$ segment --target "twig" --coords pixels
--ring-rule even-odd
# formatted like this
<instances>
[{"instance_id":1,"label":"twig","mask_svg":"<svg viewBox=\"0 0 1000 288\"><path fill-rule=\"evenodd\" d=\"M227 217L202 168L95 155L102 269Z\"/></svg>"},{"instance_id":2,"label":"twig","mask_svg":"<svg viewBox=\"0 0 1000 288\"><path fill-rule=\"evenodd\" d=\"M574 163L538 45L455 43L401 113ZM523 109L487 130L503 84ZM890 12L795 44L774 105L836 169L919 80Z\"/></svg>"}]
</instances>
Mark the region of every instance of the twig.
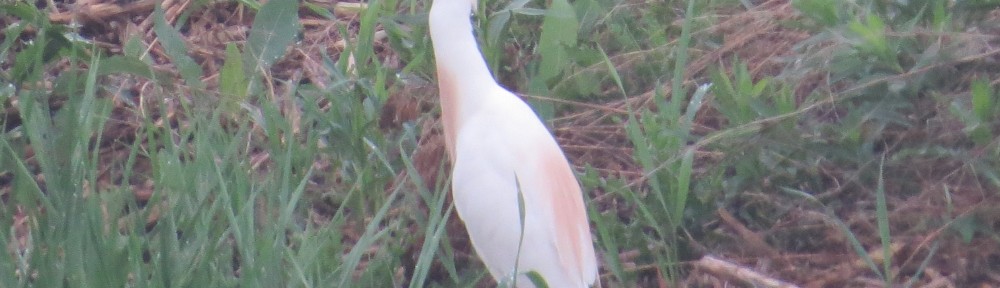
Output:
<instances>
[{"instance_id":1,"label":"twig","mask_svg":"<svg viewBox=\"0 0 1000 288\"><path fill-rule=\"evenodd\" d=\"M717 276L741 281L749 283L755 287L764 287L787 288L798 287L796 285L772 278L742 266L713 257L714 256L706 255L694 263L695 267L703 269Z\"/></svg>"},{"instance_id":2,"label":"twig","mask_svg":"<svg viewBox=\"0 0 1000 288\"><path fill-rule=\"evenodd\" d=\"M738 235L742 238L747 248L751 248L746 250L756 256L763 256L771 258L779 258L780 254L778 251L766 243L761 236L749 229L735 218L735 217L723 208L719 208L717 211L721 221L736 231Z\"/></svg>"},{"instance_id":3,"label":"twig","mask_svg":"<svg viewBox=\"0 0 1000 288\"><path fill-rule=\"evenodd\" d=\"M91 5L85 5L74 11L68 11L53 13L49 15L50 21L58 23L68 23L78 17L84 17L88 19L103 19L123 14L144 13L153 9L156 3L154 0L142 0L144 1L135 2L122 6L112 3L99 3Z\"/></svg>"}]
</instances>

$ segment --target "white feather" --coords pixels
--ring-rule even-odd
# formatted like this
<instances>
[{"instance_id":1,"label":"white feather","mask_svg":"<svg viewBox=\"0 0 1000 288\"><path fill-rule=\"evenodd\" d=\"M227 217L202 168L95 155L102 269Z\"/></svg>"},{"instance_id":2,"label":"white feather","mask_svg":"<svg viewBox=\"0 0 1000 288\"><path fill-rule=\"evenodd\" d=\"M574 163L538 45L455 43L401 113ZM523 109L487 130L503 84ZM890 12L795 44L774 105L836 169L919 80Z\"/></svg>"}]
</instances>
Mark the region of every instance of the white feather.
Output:
<instances>
[{"instance_id":1,"label":"white feather","mask_svg":"<svg viewBox=\"0 0 1000 288\"><path fill-rule=\"evenodd\" d=\"M499 280L510 275L514 268L514 258L517 254L521 227L518 206L518 182L525 206L525 233L520 252L522 262L517 266L521 272L538 271L552 287L585 287L594 281L596 266L592 253L586 263L578 263L586 268L560 266L560 251L555 229L555 225L574 225L580 223L556 223L543 183L549 171L541 171L543 154L559 151L555 141L534 113L525 103L508 92L497 87L480 96L483 106L464 122L458 133L453 178L453 193L456 207L468 230L478 254L488 266L492 275ZM530 281L522 276L517 282L527 285ZM581 236L590 245L590 236L586 234Z\"/></svg>"},{"instance_id":2,"label":"white feather","mask_svg":"<svg viewBox=\"0 0 1000 288\"><path fill-rule=\"evenodd\" d=\"M534 287L522 272L534 271L540 274L551 287L586 287L596 283L597 267L581 192L565 157L552 136L529 106L514 95L497 84L490 73L474 39L469 17L475 0L435 0L430 13L430 30L436 58L446 140L453 163L453 195L458 214L465 224L477 253L495 279L503 279L513 274L520 242L520 256L518 266L518 287ZM521 234L522 225L518 205L518 190L523 195L525 215L523 241Z\"/></svg>"}]
</instances>

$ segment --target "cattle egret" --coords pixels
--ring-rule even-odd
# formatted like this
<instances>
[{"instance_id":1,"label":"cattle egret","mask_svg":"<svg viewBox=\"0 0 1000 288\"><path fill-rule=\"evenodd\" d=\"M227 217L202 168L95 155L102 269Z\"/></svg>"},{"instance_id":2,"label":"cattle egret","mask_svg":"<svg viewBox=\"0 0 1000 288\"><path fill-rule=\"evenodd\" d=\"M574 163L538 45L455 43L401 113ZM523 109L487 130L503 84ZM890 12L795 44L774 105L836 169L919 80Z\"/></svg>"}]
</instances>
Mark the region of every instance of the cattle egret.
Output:
<instances>
[{"instance_id":1,"label":"cattle egret","mask_svg":"<svg viewBox=\"0 0 1000 288\"><path fill-rule=\"evenodd\" d=\"M525 273L538 272L550 287L589 287L597 281L597 265L581 190L565 156L548 130L526 103L496 83L477 45L470 17L477 0L434 0L429 15L430 32L435 56L446 147L453 165L452 192L455 206L468 231L473 246L493 277L498 282L516 277L518 287L534 287ZM523 207L523 227L521 211Z\"/></svg>"}]
</instances>

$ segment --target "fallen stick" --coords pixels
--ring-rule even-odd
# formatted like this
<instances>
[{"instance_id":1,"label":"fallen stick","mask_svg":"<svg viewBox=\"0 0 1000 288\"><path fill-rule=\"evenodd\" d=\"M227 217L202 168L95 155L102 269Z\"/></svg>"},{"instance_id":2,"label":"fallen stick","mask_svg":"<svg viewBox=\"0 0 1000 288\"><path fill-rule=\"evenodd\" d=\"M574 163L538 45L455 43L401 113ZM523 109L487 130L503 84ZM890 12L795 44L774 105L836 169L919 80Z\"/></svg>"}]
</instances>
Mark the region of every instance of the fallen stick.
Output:
<instances>
[{"instance_id":1,"label":"fallen stick","mask_svg":"<svg viewBox=\"0 0 1000 288\"><path fill-rule=\"evenodd\" d=\"M723 260L714 257L709 255L705 255L699 260L693 263L697 267L705 270L714 275L725 278L748 283L755 287L792 288L797 288L798 286L766 276L751 269Z\"/></svg>"}]
</instances>

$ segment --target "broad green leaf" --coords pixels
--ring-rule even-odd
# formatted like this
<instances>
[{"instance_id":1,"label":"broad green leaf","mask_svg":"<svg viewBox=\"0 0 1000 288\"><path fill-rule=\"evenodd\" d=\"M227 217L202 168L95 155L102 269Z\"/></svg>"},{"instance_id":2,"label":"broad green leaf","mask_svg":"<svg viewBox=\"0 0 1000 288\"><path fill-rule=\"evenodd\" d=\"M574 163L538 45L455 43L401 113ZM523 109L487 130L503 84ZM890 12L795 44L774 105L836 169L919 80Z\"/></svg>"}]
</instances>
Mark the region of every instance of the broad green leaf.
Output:
<instances>
[{"instance_id":1,"label":"broad green leaf","mask_svg":"<svg viewBox=\"0 0 1000 288\"><path fill-rule=\"evenodd\" d=\"M948 226L957 232L963 243L967 243L971 242L977 231L982 224L978 222L976 218L971 216L963 216L955 219L954 218L953 222Z\"/></svg>"},{"instance_id":2,"label":"broad green leaf","mask_svg":"<svg viewBox=\"0 0 1000 288\"><path fill-rule=\"evenodd\" d=\"M23 82L27 82L32 81L40 76L38 72L43 63L42 56L42 49L44 48L40 43L43 41L39 41L33 44L28 45L16 54L14 60L14 64L11 71L16 85L18 85Z\"/></svg>"},{"instance_id":3,"label":"broad green leaf","mask_svg":"<svg viewBox=\"0 0 1000 288\"><path fill-rule=\"evenodd\" d=\"M158 5L154 11L154 30L165 52L171 59L187 85L194 88L204 88L205 86L201 79L203 72L200 67L191 57L187 55L188 50L182 36L179 31L166 22L163 9Z\"/></svg>"},{"instance_id":4,"label":"broad green leaf","mask_svg":"<svg viewBox=\"0 0 1000 288\"><path fill-rule=\"evenodd\" d=\"M332 11L327 8L323 6L312 3L303 3L303 6L311 12L321 16L327 19L334 19L336 17Z\"/></svg>"},{"instance_id":5,"label":"broad green leaf","mask_svg":"<svg viewBox=\"0 0 1000 288\"><path fill-rule=\"evenodd\" d=\"M142 77L157 82L166 79L166 75L153 69L150 65L137 58L129 56L114 56L101 60L101 64L98 69L98 76L121 73L124 74L129 74Z\"/></svg>"},{"instance_id":6,"label":"broad green leaf","mask_svg":"<svg viewBox=\"0 0 1000 288\"><path fill-rule=\"evenodd\" d=\"M223 65L219 73L219 87L223 105L230 108L228 112L235 112L234 110L238 108L237 104L244 101L247 95L249 81L244 72L244 65L242 55L234 43L228 43L226 49L226 57Z\"/></svg>"},{"instance_id":7,"label":"broad green leaf","mask_svg":"<svg viewBox=\"0 0 1000 288\"><path fill-rule=\"evenodd\" d=\"M267 70L276 61L285 54L286 48L293 43L299 33L300 25L298 21L298 1L268 1L258 12L254 20L247 43L247 54L251 60L246 62L252 64L251 68L257 71Z\"/></svg>"},{"instance_id":8,"label":"broad green leaf","mask_svg":"<svg viewBox=\"0 0 1000 288\"><path fill-rule=\"evenodd\" d=\"M994 94L987 81L978 78L977 80L973 81L971 89L972 103L972 107L976 117L981 121L988 122L993 115L991 115L995 104L993 94Z\"/></svg>"},{"instance_id":9,"label":"broad green leaf","mask_svg":"<svg viewBox=\"0 0 1000 288\"><path fill-rule=\"evenodd\" d=\"M839 5L840 0L798 0L792 2L793 6L807 17L820 24L828 27L835 26L839 20Z\"/></svg>"},{"instance_id":10,"label":"broad green leaf","mask_svg":"<svg viewBox=\"0 0 1000 288\"><path fill-rule=\"evenodd\" d=\"M530 272L525 273L526 275L534 286L538 288L548 288L549 286L543 276L538 273L539 272L534 271L530 271Z\"/></svg>"},{"instance_id":11,"label":"broad green leaf","mask_svg":"<svg viewBox=\"0 0 1000 288\"><path fill-rule=\"evenodd\" d=\"M506 27L509 22L512 12L512 11L504 9L506 10L497 11L490 17L486 34L487 47L482 48L493 47L497 47L502 30ZM483 51L484 54L491 51Z\"/></svg>"},{"instance_id":12,"label":"broad green leaf","mask_svg":"<svg viewBox=\"0 0 1000 288\"><path fill-rule=\"evenodd\" d=\"M542 25L542 31L539 42L538 47L541 58L538 75L543 81L548 81L559 75L570 64L569 57L566 48L576 46L578 40L577 35L579 24L574 10L570 3L566 0L554 0L545 15Z\"/></svg>"},{"instance_id":13,"label":"broad green leaf","mask_svg":"<svg viewBox=\"0 0 1000 288\"><path fill-rule=\"evenodd\" d=\"M20 38L23 31L29 26L24 23L13 23L5 27L3 31L3 35L5 35L3 42L0 45L0 59L7 59L7 55L10 51L13 44L17 42ZM8 12L2 9L8 9L8 6L14 6L12 5L5 5L0 7L0 12Z\"/></svg>"},{"instance_id":14,"label":"broad green leaf","mask_svg":"<svg viewBox=\"0 0 1000 288\"><path fill-rule=\"evenodd\" d=\"M42 12L37 9L34 5L27 4L27 3L18 1L11 4L6 4L0 5L0 15L11 15L20 18L22 21L33 22L41 16Z\"/></svg>"},{"instance_id":15,"label":"broad green leaf","mask_svg":"<svg viewBox=\"0 0 1000 288\"><path fill-rule=\"evenodd\" d=\"M260 2L255 0L238 0L238 2L249 7L250 8L255 10L259 10L262 6ZM284 2L298 2L296 1L281 1Z\"/></svg>"},{"instance_id":16,"label":"broad green leaf","mask_svg":"<svg viewBox=\"0 0 1000 288\"><path fill-rule=\"evenodd\" d=\"M144 44L142 43L142 39L135 35L133 35L128 37L126 41L122 46L123 54L127 56L142 58L145 52L146 48Z\"/></svg>"}]
</instances>

